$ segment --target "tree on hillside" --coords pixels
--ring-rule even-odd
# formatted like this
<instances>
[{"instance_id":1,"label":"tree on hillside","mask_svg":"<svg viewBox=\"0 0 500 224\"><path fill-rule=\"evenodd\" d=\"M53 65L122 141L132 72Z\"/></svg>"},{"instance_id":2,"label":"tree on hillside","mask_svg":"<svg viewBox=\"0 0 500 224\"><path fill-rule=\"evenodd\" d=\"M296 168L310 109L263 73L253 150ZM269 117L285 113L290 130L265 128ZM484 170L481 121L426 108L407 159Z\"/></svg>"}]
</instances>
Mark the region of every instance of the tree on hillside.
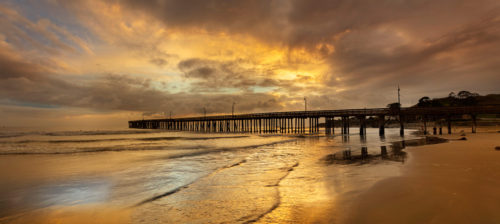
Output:
<instances>
[{"instance_id":1,"label":"tree on hillside","mask_svg":"<svg viewBox=\"0 0 500 224\"><path fill-rule=\"evenodd\" d=\"M448 98L456 98L456 94L454 92L450 92L448 96Z\"/></svg>"},{"instance_id":2,"label":"tree on hillside","mask_svg":"<svg viewBox=\"0 0 500 224\"><path fill-rule=\"evenodd\" d=\"M427 96L423 96L425 97L420 98L418 102L417 106L422 107L432 106L431 105L431 99Z\"/></svg>"},{"instance_id":3,"label":"tree on hillside","mask_svg":"<svg viewBox=\"0 0 500 224\"><path fill-rule=\"evenodd\" d=\"M457 95L458 102L459 106L470 106L477 105L477 97L480 95L476 93L472 93L468 91L462 90Z\"/></svg>"},{"instance_id":4,"label":"tree on hillside","mask_svg":"<svg viewBox=\"0 0 500 224\"><path fill-rule=\"evenodd\" d=\"M476 93L470 93L472 92L461 90L463 91L460 91L457 95L458 98L461 99L466 99L472 97L476 97L480 95Z\"/></svg>"},{"instance_id":5,"label":"tree on hillside","mask_svg":"<svg viewBox=\"0 0 500 224\"><path fill-rule=\"evenodd\" d=\"M498 96L498 100L492 97L482 96L477 93L472 92L463 90L455 94L455 92L450 92L447 97L430 99L429 97L425 96L419 99L417 104L414 106L421 107L432 107L455 106L473 106L481 104L481 105L486 104L490 104L494 103L499 104L500 98L500 93L495 95Z\"/></svg>"}]
</instances>

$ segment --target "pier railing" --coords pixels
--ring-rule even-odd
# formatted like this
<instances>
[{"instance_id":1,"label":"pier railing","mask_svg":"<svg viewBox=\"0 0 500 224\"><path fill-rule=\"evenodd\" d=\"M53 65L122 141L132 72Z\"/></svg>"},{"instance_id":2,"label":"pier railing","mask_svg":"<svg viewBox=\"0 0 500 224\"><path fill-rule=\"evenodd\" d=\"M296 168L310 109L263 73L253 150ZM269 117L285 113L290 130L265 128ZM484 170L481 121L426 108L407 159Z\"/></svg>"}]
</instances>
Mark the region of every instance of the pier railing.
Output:
<instances>
[{"instance_id":1,"label":"pier railing","mask_svg":"<svg viewBox=\"0 0 500 224\"><path fill-rule=\"evenodd\" d=\"M319 118L325 118L325 133L333 133L334 129L334 121L336 117L342 118L342 124L341 128L343 135L349 132L349 123L350 117L356 117L360 122L360 134L364 135L366 126L365 121L366 117L378 117L380 122L380 135L384 134L385 116L396 116L400 122L401 130L401 134L404 135L404 126L405 118L419 116L423 121L425 127L427 120L445 119L448 124L448 132L451 133L451 126L450 117L460 115L470 115L473 122L472 130L475 132L476 115L481 114L500 114L500 105L493 105L489 106L447 107L421 107L391 108L376 108L329 110L295 111L280 112L253 113L230 115L221 115L157 119L129 121L129 128L156 129L163 129L185 131L212 132L247 132L270 133L305 133L307 129L311 133L319 132Z\"/></svg>"}]
</instances>

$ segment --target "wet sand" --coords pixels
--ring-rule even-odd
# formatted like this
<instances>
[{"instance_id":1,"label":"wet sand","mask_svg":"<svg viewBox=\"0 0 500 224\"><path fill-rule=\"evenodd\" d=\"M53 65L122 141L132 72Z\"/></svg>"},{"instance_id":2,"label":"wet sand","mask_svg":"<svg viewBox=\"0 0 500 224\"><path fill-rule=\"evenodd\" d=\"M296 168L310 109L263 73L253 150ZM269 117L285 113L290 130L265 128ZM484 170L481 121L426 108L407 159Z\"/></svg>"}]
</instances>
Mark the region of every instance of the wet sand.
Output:
<instances>
[{"instance_id":1,"label":"wet sand","mask_svg":"<svg viewBox=\"0 0 500 224\"><path fill-rule=\"evenodd\" d=\"M300 141L247 152L241 157L233 158L231 163L200 179L172 195L142 204L143 199L165 191L157 188L165 183L156 184L154 193L133 187L134 191L128 191L129 187L110 187L109 196L89 197L85 193L107 189L108 182L98 182L103 170L116 174L102 180L127 180L139 171L143 171L140 176L169 164L161 159L150 160L145 158L158 158L162 152L108 152L101 154L60 155L54 158L46 155L35 155L39 160L26 159L20 155L6 156L2 162L3 170L17 170L11 173L5 171L2 180L24 180L11 183L32 185L33 180L61 179L66 181L81 176L93 177L76 199L85 202L56 205L21 213L0 219L0 223L191 223L195 222L232 223L459 223L500 223L500 151L494 148L500 144L498 129L465 135L468 140L421 146L411 146L404 149L407 155L394 160L378 159L363 162L342 164L329 163L323 159L339 150L341 138L306 138ZM107 198L118 193L136 195L110 203ZM357 141L364 142L353 134L343 147L359 147ZM438 136L450 139L460 139L460 134ZM3 185L5 193L17 185ZM30 168L25 170L19 167L45 167L40 170ZM379 146L369 145L369 150L377 150ZM408 147L411 141L408 135L405 139ZM127 172L119 170L137 167ZM46 161L40 165L36 161ZM68 185L71 189L78 185ZM63 203L69 198L61 198ZM84 160L87 166L81 166ZM367 143L374 142L370 138ZM282 157L289 154L294 156Z\"/></svg>"},{"instance_id":2,"label":"wet sand","mask_svg":"<svg viewBox=\"0 0 500 224\"><path fill-rule=\"evenodd\" d=\"M66 206L55 206L48 209L42 209L37 211L33 211L28 214L20 214L17 216L10 217L4 220L0 219L0 223L19 223L42 224L63 224L67 223L76 224L102 223L109 224L116 224L131 223L131 209L123 208L116 208L96 204L96 205L88 204L90 205Z\"/></svg>"},{"instance_id":3,"label":"wet sand","mask_svg":"<svg viewBox=\"0 0 500 224\"><path fill-rule=\"evenodd\" d=\"M406 148L410 155L407 164L402 167L402 175L381 180L369 189L355 197L343 214L339 214L342 218L339 222L352 223L500 223L500 151L494 149L500 145L500 133L491 130L487 133L466 134L467 141L451 141L447 143ZM461 138L460 134L443 135L443 138L456 139Z\"/></svg>"}]
</instances>

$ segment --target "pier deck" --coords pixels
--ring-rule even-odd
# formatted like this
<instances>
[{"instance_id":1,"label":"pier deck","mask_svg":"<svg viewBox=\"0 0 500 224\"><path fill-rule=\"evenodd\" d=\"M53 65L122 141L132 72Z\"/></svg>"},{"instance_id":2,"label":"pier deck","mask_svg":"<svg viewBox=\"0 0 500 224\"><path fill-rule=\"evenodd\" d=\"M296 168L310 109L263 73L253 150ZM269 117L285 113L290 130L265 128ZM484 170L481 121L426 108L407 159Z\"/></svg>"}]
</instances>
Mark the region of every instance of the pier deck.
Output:
<instances>
[{"instance_id":1,"label":"pier deck","mask_svg":"<svg viewBox=\"0 0 500 224\"><path fill-rule=\"evenodd\" d=\"M426 123L429 121L440 121L440 123L447 123L448 129L448 133L451 133L451 117L465 115L470 115L472 122L472 132L475 132L476 124L476 116L480 114L500 114L500 105L494 105L490 106L448 107L412 107L391 109L389 108L376 108L332 110L293 111L283 112L255 113L228 115L222 115L158 119L140 120L129 121L129 128L150 129L162 129L184 131L207 132L229 132L276 133L315 133L320 132L319 119L323 118L325 122L325 133L329 134L333 134L334 123L335 118L341 118L342 123L341 127L342 135L349 132L349 121L351 117L359 118L360 134L362 135L366 134L366 117L377 117L379 120L380 135L385 134L384 130L385 118L390 116L395 117L400 121L400 129L401 135L404 135L404 125L406 118L413 117L411 118L419 117L424 124L426 130Z\"/></svg>"}]
</instances>

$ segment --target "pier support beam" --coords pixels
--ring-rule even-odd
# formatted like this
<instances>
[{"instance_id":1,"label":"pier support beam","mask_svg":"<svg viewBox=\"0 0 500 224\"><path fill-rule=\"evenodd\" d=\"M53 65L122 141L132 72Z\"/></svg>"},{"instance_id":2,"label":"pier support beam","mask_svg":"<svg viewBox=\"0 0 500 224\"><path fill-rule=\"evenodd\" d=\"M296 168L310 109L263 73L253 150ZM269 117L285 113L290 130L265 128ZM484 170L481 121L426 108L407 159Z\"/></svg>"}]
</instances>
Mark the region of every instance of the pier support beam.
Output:
<instances>
[{"instance_id":1,"label":"pier support beam","mask_svg":"<svg viewBox=\"0 0 500 224\"><path fill-rule=\"evenodd\" d=\"M476 133L476 126L477 128L476 120L476 116L475 114L471 114L472 122L472 133Z\"/></svg>"},{"instance_id":2,"label":"pier support beam","mask_svg":"<svg viewBox=\"0 0 500 224\"><path fill-rule=\"evenodd\" d=\"M319 126L319 117L316 117L315 120L315 126L316 130L315 128L316 133L319 133L319 129L320 131Z\"/></svg>"},{"instance_id":3,"label":"pier support beam","mask_svg":"<svg viewBox=\"0 0 500 224\"><path fill-rule=\"evenodd\" d=\"M329 135L330 134L335 134L333 133L334 123L334 118L332 117L325 117L325 134Z\"/></svg>"},{"instance_id":4,"label":"pier support beam","mask_svg":"<svg viewBox=\"0 0 500 224\"><path fill-rule=\"evenodd\" d=\"M452 133L451 128L451 118L449 115L447 118L447 124L448 134L451 134Z\"/></svg>"},{"instance_id":5,"label":"pier support beam","mask_svg":"<svg viewBox=\"0 0 500 224\"><path fill-rule=\"evenodd\" d=\"M427 129L427 121L426 123L427 117L424 115L422 119L423 119L423 129L424 135L427 135L428 134Z\"/></svg>"},{"instance_id":6,"label":"pier support beam","mask_svg":"<svg viewBox=\"0 0 500 224\"><path fill-rule=\"evenodd\" d=\"M344 135L348 135L349 133L349 117L347 116L343 116L342 119L342 134Z\"/></svg>"},{"instance_id":7,"label":"pier support beam","mask_svg":"<svg viewBox=\"0 0 500 224\"><path fill-rule=\"evenodd\" d=\"M378 117L379 123L379 136L384 136L385 134L385 115L381 115Z\"/></svg>"},{"instance_id":8,"label":"pier support beam","mask_svg":"<svg viewBox=\"0 0 500 224\"><path fill-rule=\"evenodd\" d=\"M400 126L400 136L403 137L404 135L404 121L405 117L400 114L399 116Z\"/></svg>"},{"instance_id":9,"label":"pier support beam","mask_svg":"<svg viewBox=\"0 0 500 224\"><path fill-rule=\"evenodd\" d=\"M366 135L366 118L363 114L363 116L358 116L359 124L359 134L362 136Z\"/></svg>"},{"instance_id":10,"label":"pier support beam","mask_svg":"<svg viewBox=\"0 0 500 224\"><path fill-rule=\"evenodd\" d=\"M335 117L332 117L331 123L332 127L331 125L332 135L336 134L335 133Z\"/></svg>"},{"instance_id":11,"label":"pier support beam","mask_svg":"<svg viewBox=\"0 0 500 224\"><path fill-rule=\"evenodd\" d=\"M433 116L433 135L437 135L437 127L436 120Z\"/></svg>"}]
</instances>

